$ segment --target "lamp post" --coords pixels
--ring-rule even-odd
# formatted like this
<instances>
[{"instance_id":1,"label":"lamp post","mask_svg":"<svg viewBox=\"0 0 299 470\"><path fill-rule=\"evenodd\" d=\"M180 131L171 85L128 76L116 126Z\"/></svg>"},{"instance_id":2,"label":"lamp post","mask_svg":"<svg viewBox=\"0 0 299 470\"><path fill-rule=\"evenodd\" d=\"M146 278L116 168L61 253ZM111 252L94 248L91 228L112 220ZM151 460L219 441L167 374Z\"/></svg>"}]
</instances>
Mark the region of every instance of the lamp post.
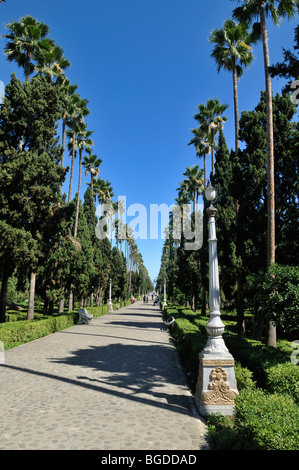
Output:
<instances>
[{"instance_id":1,"label":"lamp post","mask_svg":"<svg viewBox=\"0 0 299 470\"><path fill-rule=\"evenodd\" d=\"M111 296L111 277L110 279L110 283L109 296L109 300L108 305L109 309L109 313L112 313L113 311L113 306Z\"/></svg>"},{"instance_id":2,"label":"lamp post","mask_svg":"<svg viewBox=\"0 0 299 470\"><path fill-rule=\"evenodd\" d=\"M164 296L163 309L164 309L166 305L167 307L166 296L166 280L164 277Z\"/></svg>"},{"instance_id":3,"label":"lamp post","mask_svg":"<svg viewBox=\"0 0 299 470\"><path fill-rule=\"evenodd\" d=\"M217 191L209 184L205 190L205 199L211 203L206 210L209 218L209 233L208 237L209 249L209 303L210 317L206 327L209 336L205 347L199 355L199 372L196 390L195 401L197 407L200 413L204 415L218 412L224 415L233 415L235 398L238 393L236 386L234 367L234 360L226 346L222 336L224 332L224 325L221 320L220 303L220 295L218 261L215 217L217 210L212 204L215 200L217 196Z\"/></svg>"}]
</instances>

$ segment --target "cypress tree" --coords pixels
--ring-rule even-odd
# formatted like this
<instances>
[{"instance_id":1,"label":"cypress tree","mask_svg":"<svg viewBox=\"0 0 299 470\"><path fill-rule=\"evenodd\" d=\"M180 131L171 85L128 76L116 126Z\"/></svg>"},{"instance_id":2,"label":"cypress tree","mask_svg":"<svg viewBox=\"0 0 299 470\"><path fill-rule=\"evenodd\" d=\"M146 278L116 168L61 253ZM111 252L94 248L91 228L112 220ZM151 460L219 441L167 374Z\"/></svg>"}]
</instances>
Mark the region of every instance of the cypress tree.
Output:
<instances>
[{"instance_id":1,"label":"cypress tree","mask_svg":"<svg viewBox=\"0 0 299 470\"><path fill-rule=\"evenodd\" d=\"M60 100L58 88L40 76L36 76L29 82L22 83L12 74L11 81L7 86L5 100L0 113L0 122L1 194L0 214L2 222L5 226L2 235L2 277L5 281L11 274L11 270L14 265L15 252L18 248L17 244L9 245L9 238L8 234L21 229L27 233L27 238L31 240L31 247L24 258L18 260L18 264L30 274L30 289L28 313L28 319L34 318L34 301L36 272L42 256L43 240L53 217L54 209L60 201L59 187L65 177L66 170L59 165L61 152L56 134L56 122L60 114Z\"/></svg>"}]
</instances>

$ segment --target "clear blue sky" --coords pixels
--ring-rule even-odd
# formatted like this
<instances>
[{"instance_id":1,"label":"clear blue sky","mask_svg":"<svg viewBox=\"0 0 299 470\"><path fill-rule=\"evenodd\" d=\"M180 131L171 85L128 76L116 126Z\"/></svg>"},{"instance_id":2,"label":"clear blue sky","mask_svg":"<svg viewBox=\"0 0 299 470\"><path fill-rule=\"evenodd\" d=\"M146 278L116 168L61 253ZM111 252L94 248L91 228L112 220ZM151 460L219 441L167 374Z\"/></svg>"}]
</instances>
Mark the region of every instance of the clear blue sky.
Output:
<instances>
[{"instance_id":1,"label":"clear blue sky","mask_svg":"<svg viewBox=\"0 0 299 470\"><path fill-rule=\"evenodd\" d=\"M1 35L5 33L5 24L29 14L46 23L50 29L50 36L61 47L72 65L66 72L71 82L78 85L78 93L89 100L90 116L86 119L89 129L93 130L94 152L103 160L99 176L109 180L114 188L115 200L120 196L127 196L127 206L134 203L144 204L149 212L150 204L172 204L176 195L176 190L186 167L203 163L196 158L194 148L187 145L192 137L191 129L197 125L193 117L198 104L217 97L224 103L230 104L226 114L229 119L224 130L229 147L234 147L234 129L232 79L230 74L223 71L218 75L214 60L210 58L211 48L208 39L211 30L222 26L223 22L230 17L237 3L229 0L113 0L54 0L49 1L33 0L9 0L0 5ZM255 61L239 83L239 101L240 111L253 109L259 101L260 91L264 89L262 45L254 47ZM282 47L293 49L294 30L299 18L291 22L284 20L278 28L269 23L270 49L270 59L273 64L282 59ZM159 270L163 240L137 240L137 244L151 277L155 279ZM15 65L8 62L3 52L0 56L0 78L6 85L13 70L22 79L22 71ZM274 79L273 85L274 92L281 92L281 81ZM82 196L89 178L83 174ZM1 38L3 51L5 40Z\"/></svg>"}]
</instances>

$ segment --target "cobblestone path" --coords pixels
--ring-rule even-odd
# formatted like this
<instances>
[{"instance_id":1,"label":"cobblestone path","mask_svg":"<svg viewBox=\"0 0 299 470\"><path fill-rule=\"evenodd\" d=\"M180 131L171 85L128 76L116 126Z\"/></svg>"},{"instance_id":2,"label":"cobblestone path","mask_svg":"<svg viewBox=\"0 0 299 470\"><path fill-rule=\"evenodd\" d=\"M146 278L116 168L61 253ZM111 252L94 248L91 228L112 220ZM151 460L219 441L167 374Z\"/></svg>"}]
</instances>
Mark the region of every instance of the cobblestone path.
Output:
<instances>
[{"instance_id":1,"label":"cobblestone path","mask_svg":"<svg viewBox=\"0 0 299 470\"><path fill-rule=\"evenodd\" d=\"M1 398L0 421L1 437L0 450L30 450L34 449L51 450L201 450L209 448L206 426L196 410L179 361L177 351L167 331L159 308L150 304L137 303L90 321L89 325L79 325L17 347L5 352L4 364L0 366L0 380Z\"/></svg>"}]
</instances>

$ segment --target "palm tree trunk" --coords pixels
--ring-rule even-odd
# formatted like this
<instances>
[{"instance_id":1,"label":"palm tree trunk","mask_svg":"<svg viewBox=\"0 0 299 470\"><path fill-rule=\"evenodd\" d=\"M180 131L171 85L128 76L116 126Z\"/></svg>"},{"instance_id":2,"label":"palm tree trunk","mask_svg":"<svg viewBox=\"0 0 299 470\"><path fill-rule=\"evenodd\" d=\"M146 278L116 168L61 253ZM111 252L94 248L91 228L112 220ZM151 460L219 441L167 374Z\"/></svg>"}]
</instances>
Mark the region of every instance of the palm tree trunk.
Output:
<instances>
[{"instance_id":1,"label":"palm tree trunk","mask_svg":"<svg viewBox=\"0 0 299 470\"><path fill-rule=\"evenodd\" d=\"M62 299L60 299L59 304L59 313L64 313L64 298Z\"/></svg>"},{"instance_id":2,"label":"palm tree trunk","mask_svg":"<svg viewBox=\"0 0 299 470\"><path fill-rule=\"evenodd\" d=\"M215 172L214 165L214 159L215 161L214 152L214 135L213 131L211 131L211 135L212 139L211 137L212 142L211 147L211 152L212 168L212 175L213 177Z\"/></svg>"},{"instance_id":3,"label":"palm tree trunk","mask_svg":"<svg viewBox=\"0 0 299 470\"><path fill-rule=\"evenodd\" d=\"M235 62L235 58L233 56L233 87L234 103L234 107L235 127L235 151L237 152L239 148L239 119L238 102L237 81L237 75Z\"/></svg>"},{"instance_id":4,"label":"palm tree trunk","mask_svg":"<svg viewBox=\"0 0 299 470\"><path fill-rule=\"evenodd\" d=\"M129 279L129 291L131 294L131 287L132 289L131 283L132 267L132 253L131 255L130 264Z\"/></svg>"},{"instance_id":5,"label":"palm tree trunk","mask_svg":"<svg viewBox=\"0 0 299 470\"><path fill-rule=\"evenodd\" d=\"M73 121L73 141L72 156L71 165L70 180L69 187L68 202L72 201L71 200L72 185L73 175L74 164L75 156L75 121Z\"/></svg>"},{"instance_id":6,"label":"palm tree trunk","mask_svg":"<svg viewBox=\"0 0 299 470\"><path fill-rule=\"evenodd\" d=\"M260 3L260 13L262 37L264 57L265 80L266 86L266 97L267 119L267 152L268 156L267 163L267 185L268 189L267 194L267 265L269 266L275 262L275 197L274 174L274 148L273 125L272 93L271 80L269 72L270 61L269 57L268 36L265 17L264 2ZM268 329L268 345L276 347L276 329L273 322L269 322Z\"/></svg>"},{"instance_id":7,"label":"palm tree trunk","mask_svg":"<svg viewBox=\"0 0 299 470\"><path fill-rule=\"evenodd\" d=\"M61 165L62 167L64 166L64 162L65 144L65 112L63 117L62 124L62 150ZM62 194L62 183L60 187L60 191Z\"/></svg>"},{"instance_id":8,"label":"palm tree trunk","mask_svg":"<svg viewBox=\"0 0 299 470\"><path fill-rule=\"evenodd\" d=\"M91 191L92 199L94 199L93 184L93 175L91 172ZM96 206L96 197L95 199L95 208Z\"/></svg>"},{"instance_id":9,"label":"palm tree trunk","mask_svg":"<svg viewBox=\"0 0 299 470\"><path fill-rule=\"evenodd\" d=\"M74 302L73 291L71 290L70 289L69 296L68 311L71 312L74 308Z\"/></svg>"},{"instance_id":10,"label":"palm tree trunk","mask_svg":"<svg viewBox=\"0 0 299 470\"><path fill-rule=\"evenodd\" d=\"M79 153L79 167L78 186L77 205L76 209L75 226L74 231L74 235L75 239L77 237L78 227L79 210L80 202L80 197L81 179L81 168L82 152L80 148Z\"/></svg>"},{"instance_id":11,"label":"palm tree trunk","mask_svg":"<svg viewBox=\"0 0 299 470\"><path fill-rule=\"evenodd\" d=\"M27 59L25 67L25 70L26 82L29 82L30 76L30 70L31 56L31 52L29 49L27 52Z\"/></svg>"},{"instance_id":12,"label":"palm tree trunk","mask_svg":"<svg viewBox=\"0 0 299 470\"><path fill-rule=\"evenodd\" d=\"M30 277L29 296L29 301L28 308L27 319L30 320L34 319L34 306L35 290L36 276L36 272L32 271Z\"/></svg>"},{"instance_id":13,"label":"palm tree trunk","mask_svg":"<svg viewBox=\"0 0 299 470\"><path fill-rule=\"evenodd\" d=\"M204 153L204 187L206 187L207 179L207 167L206 160L206 156Z\"/></svg>"}]
</instances>

